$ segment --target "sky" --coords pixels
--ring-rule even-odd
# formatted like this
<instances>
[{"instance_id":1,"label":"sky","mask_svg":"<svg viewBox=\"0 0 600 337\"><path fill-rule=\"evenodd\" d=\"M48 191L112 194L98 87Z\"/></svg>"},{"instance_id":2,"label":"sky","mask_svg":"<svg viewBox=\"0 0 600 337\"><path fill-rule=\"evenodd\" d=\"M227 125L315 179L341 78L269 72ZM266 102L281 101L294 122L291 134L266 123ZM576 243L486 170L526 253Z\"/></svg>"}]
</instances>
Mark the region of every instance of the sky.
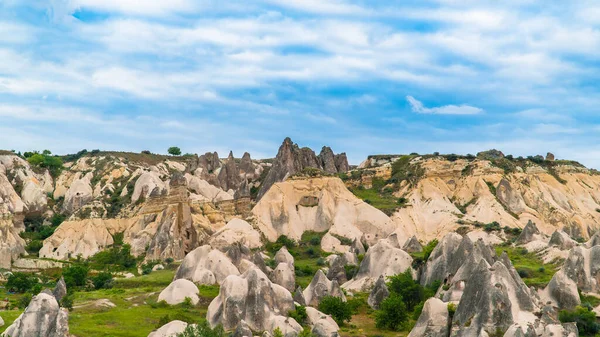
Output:
<instances>
[{"instance_id":1,"label":"sky","mask_svg":"<svg viewBox=\"0 0 600 337\"><path fill-rule=\"evenodd\" d=\"M94 149L165 153L169 146L179 146L185 154L217 151L224 157L231 149L238 158L247 150L255 158L273 158L285 136L318 152L326 144L336 152L347 152L351 164L358 164L371 154L440 152L466 154L494 148L515 156L554 153L557 158L577 160L590 167L600 167L600 1L458 0L353 1L349 0L257 0L253 1L187 0L0 0L0 148L24 151L49 149L60 154Z\"/></svg>"}]
</instances>

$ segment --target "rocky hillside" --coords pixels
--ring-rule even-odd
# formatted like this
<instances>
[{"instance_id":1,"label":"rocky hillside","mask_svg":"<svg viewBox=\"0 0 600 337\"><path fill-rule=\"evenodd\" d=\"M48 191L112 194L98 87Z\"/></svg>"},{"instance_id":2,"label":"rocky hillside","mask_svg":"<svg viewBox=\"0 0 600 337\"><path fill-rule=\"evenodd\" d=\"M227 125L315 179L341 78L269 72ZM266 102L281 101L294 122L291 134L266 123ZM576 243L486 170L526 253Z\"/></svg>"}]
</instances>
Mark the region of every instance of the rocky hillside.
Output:
<instances>
[{"instance_id":1,"label":"rocky hillside","mask_svg":"<svg viewBox=\"0 0 600 337\"><path fill-rule=\"evenodd\" d=\"M397 336L500 336L513 337L593 335L600 330L595 318L600 309L597 262L600 242L600 174L575 162L554 159L554 155L516 158L494 150L472 155L373 155L358 167L350 168L344 153L337 155L324 146L319 154L295 144L288 137L273 159L255 160L247 152L240 158L215 154L176 156L94 151L59 157L46 152L21 155L5 152L0 153L0 298L6 296L6 326L0 318L0 330L19 336L69 336L110 336L175 336L185 330L200 329L199 335L211 335L219 325L241 337L264 333L270 336ZM58 281L54 291L42 290Z\"/></svg>"}]
</instances>

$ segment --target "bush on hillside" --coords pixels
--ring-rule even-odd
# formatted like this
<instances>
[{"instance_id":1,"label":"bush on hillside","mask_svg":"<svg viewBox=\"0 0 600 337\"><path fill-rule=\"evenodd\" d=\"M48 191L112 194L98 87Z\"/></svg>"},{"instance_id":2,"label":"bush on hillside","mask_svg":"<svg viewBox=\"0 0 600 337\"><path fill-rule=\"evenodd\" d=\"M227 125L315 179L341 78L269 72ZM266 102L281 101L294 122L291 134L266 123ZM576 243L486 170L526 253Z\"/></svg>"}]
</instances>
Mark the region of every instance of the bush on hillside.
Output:
<instances>
[{"instance_id":1,"label":"bush on hillside","mask_svg":"<svg viewBox=\"0 0 600 337\"><path fill-rule=\"evenodd\" d=\"M330 296L325 296L321 301L318 306L318 310L326 314L331 315L334 320L340 325L343 325L345 321L350 321L352 314L352 310L349 304L338 297Z\"/></svg>"}]
</instances>

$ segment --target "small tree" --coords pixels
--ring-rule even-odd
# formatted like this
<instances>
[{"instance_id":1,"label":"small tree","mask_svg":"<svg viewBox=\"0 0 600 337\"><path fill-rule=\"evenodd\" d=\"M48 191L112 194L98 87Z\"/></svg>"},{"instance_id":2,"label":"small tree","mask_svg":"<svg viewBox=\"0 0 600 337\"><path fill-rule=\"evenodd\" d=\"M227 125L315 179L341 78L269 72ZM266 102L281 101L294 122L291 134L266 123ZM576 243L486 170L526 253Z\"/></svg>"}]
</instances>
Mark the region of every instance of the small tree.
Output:
<instances>
[{"instance_id":1,"label":"small tree","mask_svg":"<svg viewBox=\"0 0 600 337\"><path fill-rule=\"evenodd\" d=\"M334 320L340 325L343 325L345 321L350 321L352 314L352 310L349 304L343 301L341 298L332 296L325 296L320 302L318 308L323 313L331 315Z\"/></svg>"},{"instance_id":2,"label":"small tree","mask_svg":"<svg viewBox=\"0 0 600 337\"><path fill-rule=\"evenodd\" d=\"M64 269L62 274L64 278L67 288L78 286L84 286L86 282L88 275L89 271L87 267L80 265L73 265Z\"/></svg>"},{"instance_id":3,"label":"small tree","mask_svg":"<svg viewBox=\"0 0 600 337\"><path fill-rule=\"evenodd\" d=\"M404 326L408 319L408 311L401 295L392 292L389 297L380 303L380 310L376 311L375 321L376 323L376 327L380 329L387 329L395 331L401 330Z\"/></svg>"},{"instance_id":4,"label":"small tree","mask_svg":"<svg viewBox=\"0 0 600 337\"><path fill-rule=\"evenodd\" d=\"M181 149L178 147L169 147L168 149L168 153L172 155L177 156L181 155Z\"/></svg>"},{"instance_id":5,"label":"small tree","mask_svg":"<svg viewBox=\"0 0 600 337\"><path fill-rule=\"evenodd\" d=\"M222 325L218 325L213 329L211 329L207 321L203 321L203 322L196 325L191 324L181 333L176 336L179 337L225 337L226 335Z\"/></svg>"},{"instance_id":6,"label":"small tree","mask_svg":"<svg viewBox=\"0 0 600 337\"><path fill-rule=\"evenodd\" d=\"M416 305L425 299L425 290L418 282L414 281L412 277L411 271L412 270L408 269L403 273L389 277L390 281L388 287L391 293L395 293L400 295L406 305L406 309L411 312L412 312Z\"/></svg>"}]
</instances>

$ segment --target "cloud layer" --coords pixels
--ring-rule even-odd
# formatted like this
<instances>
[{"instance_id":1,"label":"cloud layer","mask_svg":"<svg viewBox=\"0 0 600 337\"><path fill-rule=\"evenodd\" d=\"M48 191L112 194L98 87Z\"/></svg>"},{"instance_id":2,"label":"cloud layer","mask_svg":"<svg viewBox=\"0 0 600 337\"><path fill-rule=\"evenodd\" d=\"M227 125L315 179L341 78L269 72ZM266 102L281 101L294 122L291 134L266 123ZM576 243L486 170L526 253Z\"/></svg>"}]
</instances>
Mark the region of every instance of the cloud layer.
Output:
<instances>
[{"instance_id":1,"label":"cloud layer","mask_svg":"<svg viewBox=\"0 0 600 337\"><path fill-rule=\"evenodd\" d=\"M50 146L54 152L73 152L86 148L165 151L168 146L177 145L187 152L221 151L249 151L256 157L274 155L281 140L288 136L306 146L330 145L337 151L346 151L355 164L372 153L434 152L476 152L493 146L520 156L553 151L558 157L575 159L600 168L600 160L592 155L597 152L600 97L597 83L600 67L595 59L600 55L599 6L593 0L554 4L525 1L463 1L441 0L407 1L396 3L338 0L241 1L191 0L37 0L28 2L0 0L0 125L0 148L30 150Z\"/></svg>"}]
</instances>

